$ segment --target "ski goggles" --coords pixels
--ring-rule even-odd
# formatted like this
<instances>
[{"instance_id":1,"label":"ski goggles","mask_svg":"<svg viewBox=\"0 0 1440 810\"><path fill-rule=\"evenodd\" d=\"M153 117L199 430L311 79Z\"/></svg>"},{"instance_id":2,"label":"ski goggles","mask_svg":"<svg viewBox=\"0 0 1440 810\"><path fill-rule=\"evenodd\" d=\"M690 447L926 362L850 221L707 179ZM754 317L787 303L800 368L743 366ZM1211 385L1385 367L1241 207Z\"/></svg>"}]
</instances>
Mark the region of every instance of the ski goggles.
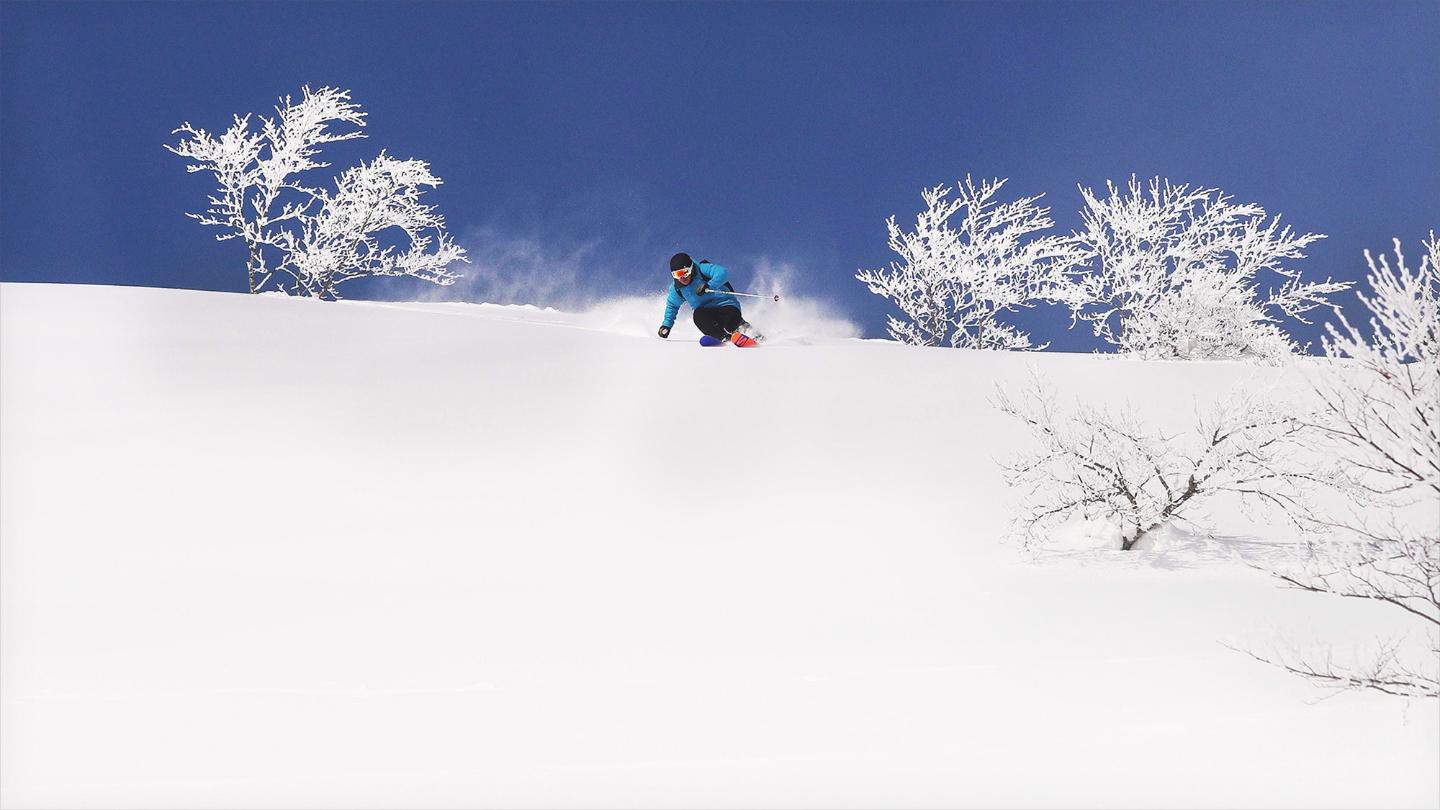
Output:
<instances>
[{"instance_id":1,"label":"ski goggles","mask_svg":"<svg viewBox=\"0 0 1440 810\"><path fill-rule=\"evenodd\" d=\"M672 271L672 275L675 279L683 281L687 280L693 274L693 266Z\"/></svg>"}]
</instances>

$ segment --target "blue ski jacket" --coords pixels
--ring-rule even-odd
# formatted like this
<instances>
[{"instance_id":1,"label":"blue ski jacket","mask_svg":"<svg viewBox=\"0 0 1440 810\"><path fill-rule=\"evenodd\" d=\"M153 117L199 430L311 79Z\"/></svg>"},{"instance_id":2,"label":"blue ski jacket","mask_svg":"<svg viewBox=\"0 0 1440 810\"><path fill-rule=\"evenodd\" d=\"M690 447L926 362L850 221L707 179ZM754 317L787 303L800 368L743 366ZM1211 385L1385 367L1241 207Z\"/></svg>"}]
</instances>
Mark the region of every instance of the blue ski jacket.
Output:
<instances>
[{"instance_id":1,"label":"blue ski jacket","mask_svg":"<svg viewBox=\"0 0 1440 810\"><path fill-rule=\"evenodd\" d=\"M688 285L681 285L677 279L673 282L667 296L665 314L662 323L664 327L672 327L681 305L687 302L694 309L729 306L739 309L739 301L724 291L733 288L728 285L728 272L724 266L708 262L702 261L695 264L696 271ZM697 295L695 291L702 279L710 289L703 295Z\"/></svg>"}]
</instances>

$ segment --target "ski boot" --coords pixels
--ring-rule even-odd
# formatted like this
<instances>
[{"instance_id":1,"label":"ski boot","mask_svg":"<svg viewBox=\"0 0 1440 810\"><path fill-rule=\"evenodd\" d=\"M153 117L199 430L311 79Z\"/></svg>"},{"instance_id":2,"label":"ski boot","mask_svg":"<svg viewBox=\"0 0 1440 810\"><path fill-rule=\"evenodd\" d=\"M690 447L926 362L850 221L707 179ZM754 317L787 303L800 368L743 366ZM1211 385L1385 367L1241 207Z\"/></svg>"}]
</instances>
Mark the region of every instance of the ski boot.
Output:
<instances>
[{"instance_id":1,"label":"ski boot","mask_svg":"<svg viewBox=\"0 0 1440 810\"><path fill-rule=\"evenodd\" d=\"M738 347L749 347L757 345L764 340L764 336L754 329L752 325L747 322L742 322L740 326L731 335L731 342Z\"/></svg>"}]
</instances>

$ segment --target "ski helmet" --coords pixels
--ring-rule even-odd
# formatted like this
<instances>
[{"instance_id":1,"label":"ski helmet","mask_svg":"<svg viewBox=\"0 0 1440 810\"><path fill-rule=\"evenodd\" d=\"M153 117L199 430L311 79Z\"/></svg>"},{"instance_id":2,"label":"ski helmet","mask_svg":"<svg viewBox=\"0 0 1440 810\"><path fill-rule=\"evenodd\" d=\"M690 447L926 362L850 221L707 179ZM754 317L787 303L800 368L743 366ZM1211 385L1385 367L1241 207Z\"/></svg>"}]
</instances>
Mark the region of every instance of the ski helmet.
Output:
<instances>
[{"instance_id":1,"label":"ski helmet","mask_svg":"<svg viewBox=\"0 0 1440 810\"><path fill-rule=\"evenodd\" d=\"M689 278L693 272L693 261L687 253L681 252L673 255L670 260L670 270L672 275L678 280L688 283Z\"/></svg>"}]
</instances>

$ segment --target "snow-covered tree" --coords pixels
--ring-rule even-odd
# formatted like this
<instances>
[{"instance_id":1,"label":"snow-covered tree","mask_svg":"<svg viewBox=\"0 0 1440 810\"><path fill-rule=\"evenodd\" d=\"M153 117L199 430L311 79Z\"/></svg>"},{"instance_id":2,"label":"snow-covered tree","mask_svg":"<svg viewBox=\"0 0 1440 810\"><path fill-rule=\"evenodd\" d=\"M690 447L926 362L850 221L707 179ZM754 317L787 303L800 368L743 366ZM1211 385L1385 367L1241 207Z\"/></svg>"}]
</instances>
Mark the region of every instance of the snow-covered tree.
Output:
<instances>
[{"instance_id":1,"label":"snow-covered tree","mask_svg":"<svg viewBox=\"0 0 1440 810\"><path fill-rule=\"evenodd\" d=\"M248 290L258 294L272 284L287 292L336 299L340 282L368 275L406 275L447 286L458 278L448 267L466 258L445 231L443 217L419 201L422 192L441 183L421 160L397 160L384 154L341 175L333 192L305 184L298 175L330 165L317 159L321 145L364 137L365 115L346 90L324 87L313 91L306 85L298 102L288 95L279 100L274 117L258 117L259 129L252 127L252 115L234 116L232 125L219 137L186 123L174 131L188 136L166 149L191 161L186 171L212 173L220 186L205 212L187 214L203 224L222 229L217 240L242 239L247 247Z\"/></svg>"},{"instance_id":2,"label":"snow-covered tree","mask_svg":"<svg viewBox=\"0 0 1440 810\"><path fill-rule=\"evenodd\" d=\"M1254 204L1236 204L1220 190L1179 185L1155 177L1144 190L1133 176L1125 192L1108 182L1105 197L1083 187L1083 229L1073 235L1074 243L1085 250L1089 261L1064 289L1063 297L1078 317L1091 323L1095 334L1123 352L1147 358L1213 359L1251 357L1276 361L1301 349L1280 324L1282 315L1304 323L1307 312L1328 303L1327 296L1348 288L1348 282L1304 282L1289 262L1304 257L1303 249L1324 235L1295 233L1276 218L1268 221L1264 209Z\"/></svg>"},{"instance_id":3,"label":"snow-covered tree","mask_svg":"<svg viewBox=\"0 0 1440 810\"><path fill-rule=\"evenodd\" d=\"M942 185L921 192L927 208L918 215L914 231L904 231L893 216L887 220L890 247L902 258L885 269L860 271L856 276L871 292L892 301L905 318L887 317L890 337L914 345L948 345L961 348L1034 349L1028 335L1002 319L1002 314L1033 306L1035 302L1052 300L1051 291L1084 253L1062 236L1030 236L1053 226L1048 209L1037 205L1040 195L1001 203L994 198L1008 180L1002 179L974 183L968 175L955 189ZM951 220L964 209L957 227Z\"/></svg>"},{"instance_id":4,"label":"snow-covered tree","mask_svg":"<svg viewBox=\"0 0 1440 810\"><path fill-rule=\"evenodd\" d=\"M408 276L442 285L451 284L457 277L446 269L466 255L445 231L443 219L433 207L420 203L421 188L438 186L441 181L431 173L426 163L418 160L399 160L382 153L373 162L347 170L336 182L336 193L316 192L321 207L314 217L303 218L301 232L290 258L298 284L310 294L332 299L338 298L337 285L363 276ZM405 233L408 246L403 250L381 241L381 236L395 230Z\"/></svg>"},{"instance_id":5,"label":"snow-covered tree","mask_svg":"<svg viewBox=\"0 0 1440 810\"><path fill-rule=\"evenodd\" d=\"M1417 270L1409 269L1398 239L1394 241L1396 261L1393 269L1386 255L1376 259L1366 250L1372 296L1358 296L1369 311L1372 337L1368 339L1339 312L1340 325L1327 324L1326 352L1329 357L1344 360L1317 386L1323 402L1321 429L1341 443L1358 474L1349 481L1351 491L1383 496L1401 493L1419 494L1431 500L1440 498L1440 242L1432 231Z\"/></svg>"},{"instance_id":6,"label":"snow-covered tree","mask_svg":"<svg viewBox=\"0 0 1440 810\"><path fill-rule=\"evenodd\" d=\"M994 401L998 408L1028 425L1040 447L1001 463L1008 483L1022 494L1023 504L1011 531L1024 547L1044 547L1053 529L1074 518L1120 527L1121 549L1130 550L1161 526L1195 523L1196 508L1218 493L1234 493L1247 505L1268 504L1288 513L1296 507L1300 491L1286 484L1301 477L1290 472L1287 456L1304 430L1304 422L1289 409L1253 393L1237 393L1197 416L1193 429L1171 435L1145 426L1132 408L1115 411L1079 403L1069 412L1056 408L1055 395L1036 378L1019 397L999 388Z\"/></svg>"},{"instance_id":7,"label":"snow-covered tree","mask_svg":"<svg viewBox=\"0 0 1440 810\"><path fill-rule=\"evenodd\" d=\"M1412 616L1427 639L1428 655L1405 655L1410 646L1396 639L1384 640L1370 660L1340 665L1328 653L1318 657L1290 656L1270 661L1320 682L1341 687L1364 687L1397 694L1440 697L1440 243L1432 231L1418 269L1410 269L1396 239L1394 267L1383 254L1378 261L1366 252L1372 296L1359 296L1371 313L1369 340L1341 314L1339 326L1329 325L1326 352L1334 361L1315 383L1321 404L1311 423L1338 464L1319 478L1342 497L1317 500L1302 515L1324 538L1310 545L1311 556L1303 566L1271 571L1291 587L1388 604Z\"/></svg>"}]
</instances>

